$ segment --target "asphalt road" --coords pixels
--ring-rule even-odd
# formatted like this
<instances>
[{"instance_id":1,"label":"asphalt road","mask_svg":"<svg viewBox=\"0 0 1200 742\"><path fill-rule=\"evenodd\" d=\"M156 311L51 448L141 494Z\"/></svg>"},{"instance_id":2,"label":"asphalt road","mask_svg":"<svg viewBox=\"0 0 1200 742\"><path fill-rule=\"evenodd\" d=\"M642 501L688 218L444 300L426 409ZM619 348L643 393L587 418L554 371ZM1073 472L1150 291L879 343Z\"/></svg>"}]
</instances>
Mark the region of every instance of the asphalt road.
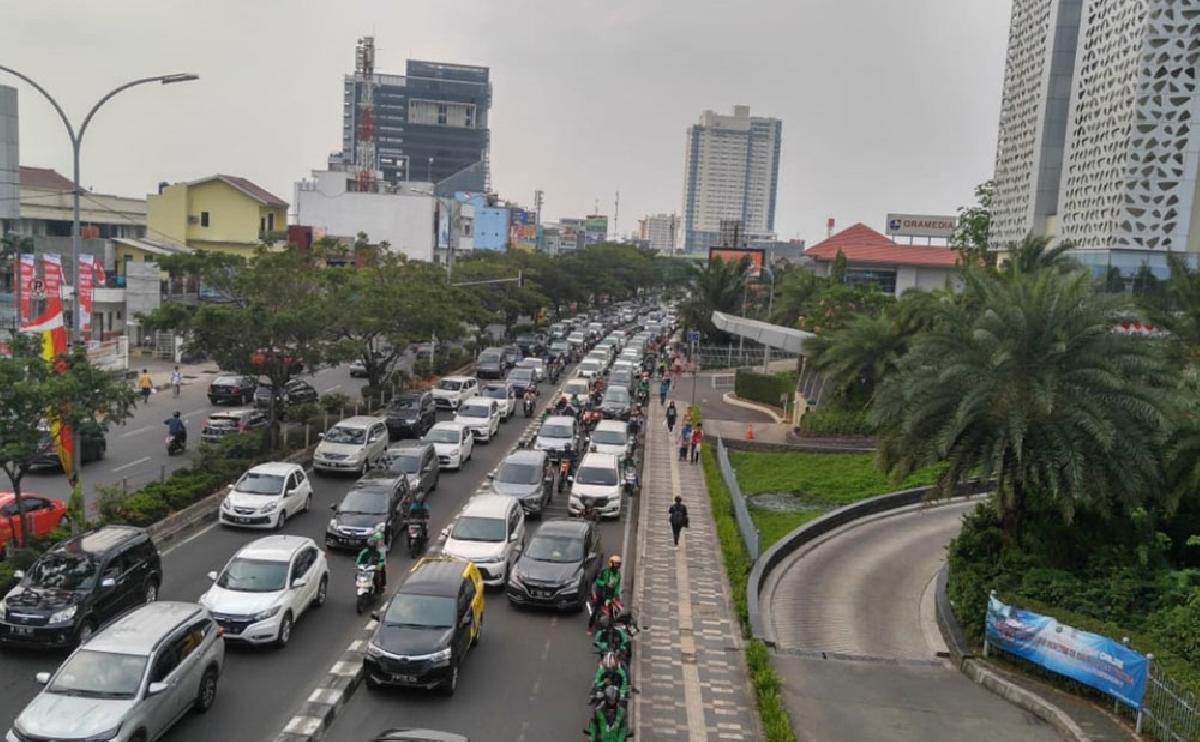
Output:
<instances>
[{"instance_id":1,"label":"asphalt road","mask_svg":"<svg viewBox=\"0 0 1200 742\"><path fill-rule=\"evenodd\" d=\"M366 732L400 724L422 723L466 731L478 739L563 739L576 736L584 721L586 689L596 661L589 651L584 616L515 613L501 593L488 592L486 631L478 650L467 658L458 694L450 700L423 693L359 691L334 729L333 739L364 739ZM170 740L252 742L275 737L365 622L353 609L353 554L330 551L330 593L325 607L306 614L296 625L290 645L283 650L230 647L215 706L206 716L187 716L168 734ZM239 547L265 533L214 526L165 552L162 599L195 601L210 585L206 572L220 568ZM438 490L430 497L432 533L446 526L518 438L527 421L518 413L491 444L477 447L472 460L462 472L444 472ZM0 718L6 727L39 688L32 682L35 672L53 670L63 656L0 648ZM314 479L315 493L312 512L292 518L283 531L309 537L322 543L330 505L339 501L354 479L325 477ZM621 549L623 521L602 526L605 551ZM412 560L395 550L389 557L389 574L394 578L405 573ZM565 512L565 494L555 496L554 509Z\"/></svg>"}]
</instances>

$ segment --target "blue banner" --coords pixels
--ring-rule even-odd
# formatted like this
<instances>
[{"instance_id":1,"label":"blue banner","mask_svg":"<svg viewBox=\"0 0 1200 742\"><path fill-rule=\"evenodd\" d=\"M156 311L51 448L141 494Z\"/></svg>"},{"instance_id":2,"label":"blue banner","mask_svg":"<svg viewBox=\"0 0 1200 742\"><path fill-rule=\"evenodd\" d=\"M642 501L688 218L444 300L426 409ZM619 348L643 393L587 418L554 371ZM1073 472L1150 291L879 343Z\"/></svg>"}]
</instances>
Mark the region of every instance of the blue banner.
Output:
<instances>
[{"instance_id":1,"label":"blue banner","mask_svg":"<svg viewBox=\"0 0 1200 742\"><path fill-rule=\"evenodd\" d=\"M992 597L989 601L986 620L986 637L990 644L1060 674L1067 676L1110 695L1136 709L1141 709L1148 665L1146 657L1111 639L1060 624L1054 618L1009 606Z\"/></svg>"}]
</instances>

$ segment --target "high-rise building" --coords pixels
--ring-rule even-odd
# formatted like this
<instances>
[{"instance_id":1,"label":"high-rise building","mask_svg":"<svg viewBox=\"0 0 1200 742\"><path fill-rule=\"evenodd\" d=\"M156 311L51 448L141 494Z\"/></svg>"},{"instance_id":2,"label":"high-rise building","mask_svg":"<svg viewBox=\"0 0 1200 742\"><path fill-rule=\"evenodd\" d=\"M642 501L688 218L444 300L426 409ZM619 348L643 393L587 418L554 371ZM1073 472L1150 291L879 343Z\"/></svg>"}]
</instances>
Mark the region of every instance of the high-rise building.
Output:
<instances>
[{"instance_id":1,"label":"high-rise building","mask_svg":"<svg viewBox=\"0 0 1200 742\"><path fill-rule=\"evenodd\" d=\"M638 238L646 241L651 249L658 252L672 253L675 251L679 220L678 216L674 214L657 214L655 215L648 215L639 221L639 227Z\"/></svg>"},{"instance_id":2,"label":"high-rise building","mask_svg":"<svg viewBox=\"0 0 1200 742\"><path fill-rule=\"evenodd\" d=\"M19 173L19 138L18 91L13 87L0 86L0 237L11 228L19 217L20 178Z\"/></svg>"},{"instance_id":3,"label":"high-rise building","mask_svg":"<svg viewBox=\"0 0 1200 742\"><path fill-rule=\"evenodd\" d=\"M344 78L343 140L340 161L345 168L361 168L360 147L374 143L374 153L367 153L385 182L395 184L408 181L439 183L456 175L452 188L456 191L485 191L489 184L489 138L488 119L492 90L487 67L408 60L404 75L374 73L374 41L368 37L359 41L356 72Z\"/></svg>"},{"instance_id":4,"label":"high-rise building","mask_svg":"<svg viewBox=\"0 0 1200 742\"><path fill-rule=\"evenodd\" d=\"M774 239L774 230L782 122L775 118L750 117L750 106L734 106L733 115L720 115L712 111L705 111L697 123L689 128L686 141L682 215L680 225L682 246L689 252L701 252L720 244L721 220L741 220L747 235L753 238Z\"/></svg>"},{"instance_id":5,"label":"high-rise building","mask_svg":"<svg viewBox=\"0 0 1200 742\"><path fill-rule=\"evenodd\" d=\"M1127 273L1146 265L1157 273L1165 272L1164 251L1200 251L1200 227L1192 221L1200 206L1196 185L1200 140L1193 118L1200 112L1196 75L1200 62L1200 18L1188 4L1170 0L1013 0L996 161L991 243L1001 248L1032 233L1074 243L1077 256L1096 267Z\"/></svg>"}]
</instances>

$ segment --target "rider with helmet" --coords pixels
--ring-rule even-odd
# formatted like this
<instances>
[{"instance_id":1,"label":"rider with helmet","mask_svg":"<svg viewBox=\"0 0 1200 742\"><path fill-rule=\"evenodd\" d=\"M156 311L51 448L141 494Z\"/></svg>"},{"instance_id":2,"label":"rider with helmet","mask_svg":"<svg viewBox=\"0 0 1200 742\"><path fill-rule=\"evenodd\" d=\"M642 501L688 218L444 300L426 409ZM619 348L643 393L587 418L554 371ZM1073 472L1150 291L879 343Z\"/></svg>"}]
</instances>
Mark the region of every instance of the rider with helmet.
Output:
<instances>
[{"instance_id":1,"label":"rider with helmet","mask_svg":"<svg viewBox=\"0 0 1200 742\"><path fill-rule=\"evenodd\" d=\"M386 549L384 536L382 531L376 530L369 537L366 545L360 551L356 559L356 565L371 565L376 567L375 574L376 591L381 594L386 586Z\"/></svg>"},{"instance_id":2,"label":"rider with helmet","mask_svg":"<svg viewBox=\"0 0 1200 742\"><path fill-rule=\"evenodd\" d=\"M628 673L616 652L609 651L604 654L595 674L593 688L598 691L603 690L608 686L615 686L618 690L619 696L623 698L628 695L630 685Z\"/></svg>"},{"instance_id":3,"label":"rider with helmet","mask_svg":"<svg viewBox=\"0 0 1200 742\"><path fill-rule=\"evenodd\" d=\"M602 699L589 721L588 727L582 731L591 742L624 742L627 738L627 725L626 712L621 700L621 696L615 687L609 687L604 690Z\"/></svg>"},{"instance_id":4,"label":"rider with helmet","mask_svg":"<svg viewBox=\"0 0 1200 742\"><path fill-rule=\"evenodd\" d=\"M603 606L609 601L620 596L621 584L621 557L617 554L612 554L609 559L608 566L597 575L592 587L593 609L589 618L589 631L594 627Z\"/></svg>"},{"instance_id":5,"label":"rider with helmet","mask_svg":"<svg viewBox=\"0 0 1200 742\"><path fill-rule=\"evenodd\" d=\"M174 439L178 441L181 446L187 443L187 430L186 425L179 411L175 411L170 419L164 420L164 424L168 426L169 435Z\"/></svg>"}]
</instances>

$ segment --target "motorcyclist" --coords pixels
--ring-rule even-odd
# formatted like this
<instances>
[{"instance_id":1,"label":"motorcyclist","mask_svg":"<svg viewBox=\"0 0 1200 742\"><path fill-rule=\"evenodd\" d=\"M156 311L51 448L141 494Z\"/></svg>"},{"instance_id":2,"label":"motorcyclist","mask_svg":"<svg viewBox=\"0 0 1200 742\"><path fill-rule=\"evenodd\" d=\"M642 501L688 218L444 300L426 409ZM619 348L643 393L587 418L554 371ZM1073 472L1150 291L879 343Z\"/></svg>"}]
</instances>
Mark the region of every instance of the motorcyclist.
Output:
<instances>
[{"instance_id":1,"label":"motorcyclist","mask_svg":"<svg viewBox=\"0 0 1200 742\"><path fill-rule=\"evenodd\" d=\"M375 567L375 586L376 592L381 594L386 587L386 552L384 536L381 531L375 531L369 537L366 545L359 552L356 559L356 565L370 565Z\"/></svg>"},{"instance_id":2,"label":"motorcyclist","mask_svg":"<svg viewBox=\"0 0 1200 742\"><path fill-rule=\"evenodd\" d=\"M646 403L649 398L649 393L650 385L649 374L643 373L639 381L638 388L638 397L639 403Z\"/></svg>"},{"instance_id":3,"label":"motorcyclist","mask_svg":"<svg viewBox=\"0 0 1200 742\"><path fill-rule=\"evenodd\" d=\"M616 652L605 652L594 678L593 690L605 690L609 685L617 688L619 699L628 696L630 684L628 674Z\"/></svg>"},{"instance_id":4,"label":"motorcyclist","mask_svg":"<svg viewBox=\"0 0 1200 742\"><path fill-rule=\"evenodd\" d=\"M179 411L175 411L171 417L164 421L164 424L168 426L168 431L173 440L177 440L181 445L185 445L187 440L187 431L185 421L183 420Z\"/></svg>"},{"instance_id":5,"label":"motorcyclist","mask_svg":"<svg viewBox=\"0 0 1200 742\"><path fill-rule=\"evenodd\" d=\"M418 493L411 502L408 509L408 519L411 521L428 521L430 514L430 508L424 497L424 493Z\"/></svg>"},{"instance_id":6,"label":"motorcyclist","mask_svg":"<svg viewBox=\"0 0 1200 742\"><path fill-rule=\"evenodd\" d=\"M589 722L588 728L584 729L584 733L591 742L624 742L627 738L627 724L625 708L620 702L621 698L616 688L609 688L604 691L603 700L597 707Z\"/></svg>"},{"instance_id":7,"label":"motorcyclist","mask_svg":"<svg viewBox=\"0 0 1200 742\"><path fill-rule=\"evenodd\" d=\"M536 403L536 390L532 385L526 389L523 398L523 403L526 417L530 416Z\"/></svg>"},{"instance_id":8,"label":"motorcyclist","mask_svg":"<svg viewBox=\"0 0 1200 742\"><path fill-rule=\"evenodd\" d=\"M621 557L617 554L612 554L609 559L608 566L599 572L592 586L593 608L589 621L589 631L593 628L599 616L602 606L610 600L619 597L621 585Z\"/></svg>"},{"instance_id":9,"label":"motorcyclist","mask_svg":"<svg viewBox=\"0 0 1200 742\"><path fill-rule=\"evenodd\" d=\"M596 630L593 636L593 646L602 653L615 652L621 657L627 657L630 640L628 633L622 628L614 623L611 617L603 614L598 620Z\"/></svg>"}]
</instances>

